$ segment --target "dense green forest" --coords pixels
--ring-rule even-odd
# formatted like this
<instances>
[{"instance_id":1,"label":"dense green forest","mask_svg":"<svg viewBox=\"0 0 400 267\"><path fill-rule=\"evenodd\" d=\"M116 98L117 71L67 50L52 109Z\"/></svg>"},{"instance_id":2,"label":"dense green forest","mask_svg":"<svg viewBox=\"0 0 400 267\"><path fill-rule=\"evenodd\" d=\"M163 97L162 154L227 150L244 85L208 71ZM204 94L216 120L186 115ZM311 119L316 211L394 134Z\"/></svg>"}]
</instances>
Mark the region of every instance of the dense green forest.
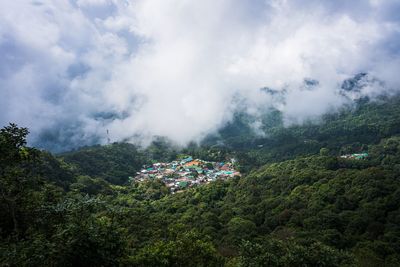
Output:
<instances>
[{"instance_id":1,"label":"dense green forest","mask_svg":"<svg viewBox=\"0 0 400 267\"><path fill-rule=\"evenodd\" d=\"M400 96L372 101L364 99L353 105L324 116L319 121L284 127L281 114L271 109L262 119L263 136L255 135L248 125L254 118L242 113L236 114L235 119L217 134L208 136L201 144L191 144L184 148L175 147L161 137L145 149L127 143L116 143L104 146L85 147L71 152L56 155L26 146L28 130L12 124L0 130L0 266L400 266ZM128 178L145 164L175 159L180 153L207 160L219 160L232 156L236 158L243 176L190 189L178 194L171 194L163 183L157 180L140 183L130 183ZM366 159L343 159L340 155L361 152L369 153Z\"/></svg>"}]
</instances>

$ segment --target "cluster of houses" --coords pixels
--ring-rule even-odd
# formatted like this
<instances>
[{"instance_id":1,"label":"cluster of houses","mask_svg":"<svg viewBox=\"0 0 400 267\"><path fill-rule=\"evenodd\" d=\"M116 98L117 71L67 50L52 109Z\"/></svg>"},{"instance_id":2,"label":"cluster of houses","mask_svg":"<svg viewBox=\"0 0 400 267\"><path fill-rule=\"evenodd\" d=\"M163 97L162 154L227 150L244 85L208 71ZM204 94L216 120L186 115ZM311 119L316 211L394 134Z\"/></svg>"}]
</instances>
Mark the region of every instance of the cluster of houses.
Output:
<instances>
[{"instance_id":1,"label":"cluster of houses","mask_svg":"<svg viewBox=\"0 0 400 267\"><path fill-rule=\"evenodd\" d=\"M132 179L136 182L142 182L151 179L161 179L166 185L172 193L191 187L202 184L206 184L219 179L225 180L235 176L240 176L240 172L234 169L235 160L231 159L226 162L211 162L198 159L194 159L190 156L179 161L174 161L167 163L155 163L149 166L144 166L144 168Z\"/></svg>"},{"instance_id":2,"label":"cluster of houses","mask_svg":"<svg viewBox=\"0 0 400 267\"><path fill-rule=\"evenodd\" d=\"M369 156L368 153L355 153L353 154L348 154L340 156L341 158L348 159L355 159L359 160L361 159L365 159Z\"/></svg>"}]
</instances>

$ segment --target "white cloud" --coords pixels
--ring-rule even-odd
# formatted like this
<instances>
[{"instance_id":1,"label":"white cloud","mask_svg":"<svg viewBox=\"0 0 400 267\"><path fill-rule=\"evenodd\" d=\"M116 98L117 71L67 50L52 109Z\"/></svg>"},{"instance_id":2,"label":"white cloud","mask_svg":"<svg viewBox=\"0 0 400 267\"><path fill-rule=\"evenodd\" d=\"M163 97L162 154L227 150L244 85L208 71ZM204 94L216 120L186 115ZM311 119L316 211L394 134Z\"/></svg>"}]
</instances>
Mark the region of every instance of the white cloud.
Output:
<instances>
[{"instance_id":1,"label":"white cloud","mask_svg":"<svg viewBox=\"0 0 400 267\"><path fill-rule=\"evenodd\" d=\"M103 6L107 4L111 4L113 2L110 0L77 0L76 2L78 6L83 7Z\"/></svg>"},{"instance_id":2,"label":"white cloud","mask_svg":"<svg viewBox=\"0 0 400 267\"><path fill-rule=\"evenodd\" d=\"M215 131L230 119L236 107L232 98L240 96L248 106L248 112L256 113L268 106L275 106L284 112L287 121L298 122L314 117L342 104L346 100L336 93L342 80L362 71L366 71L383 80L392 88L398 88L400 82L397 74L399 67L399 22L392 10L400 10L394 1L338 1L333 4L313 0L305 1L255 1L223 0L219 1L151 0L124 1L120 0L37 1L33 3L21 0L0 2L0 125L12 120L30 127L35 138L46 129L58 129L58 137L74 145L81 145L96 136L105 141L105 129L110 129L113 140L148 140L154 135L164 135L181 144L202 138L205 134ZM286 92L286 105L279 103L258 89L265 86ZM305 90L303 84L305 78L317 79L320 83L312 90ZM368 88L367 93L375 96L374 88Z\"/></svg>"}]
</instances>

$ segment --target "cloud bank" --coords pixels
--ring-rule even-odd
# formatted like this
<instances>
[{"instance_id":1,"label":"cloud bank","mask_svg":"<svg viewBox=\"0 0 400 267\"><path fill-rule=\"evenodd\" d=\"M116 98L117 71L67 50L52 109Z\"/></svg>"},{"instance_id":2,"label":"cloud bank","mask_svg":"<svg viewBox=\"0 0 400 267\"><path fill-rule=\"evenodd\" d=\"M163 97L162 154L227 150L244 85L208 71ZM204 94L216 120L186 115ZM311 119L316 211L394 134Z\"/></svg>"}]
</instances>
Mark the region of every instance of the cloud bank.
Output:
<instances>
[{"instance_id":1,"label":"cloud bank","mask_svg":"<svg viewBox=\"0 0 400 267\"><path fill-rule=\"evenodd\" d=\"M0 2L0 126L12 122L29 127L32 133L30 142L56 151L96 142L105 144L108 130L112 141L148 142L154 136L166 136L179 144L199 140L209 133L215 132L229 120L235 110L244 108L248 112L256 115L267 107L275 107L282 111L288 122L299 122L319 115L345 103L349 99L338 92L343 81L363 71L383 82L372 84L359 94L373 95L400 89L400 2L395 0L320 1L316 0L268 0L264 1L216 0L193 1L183 0L39 0L33 1L15 0ZM266 87L285 93L285 101L276 101L276 97L259 89ZM317 81L311 88L306 81Z\"/></svg>"}]
</instances>

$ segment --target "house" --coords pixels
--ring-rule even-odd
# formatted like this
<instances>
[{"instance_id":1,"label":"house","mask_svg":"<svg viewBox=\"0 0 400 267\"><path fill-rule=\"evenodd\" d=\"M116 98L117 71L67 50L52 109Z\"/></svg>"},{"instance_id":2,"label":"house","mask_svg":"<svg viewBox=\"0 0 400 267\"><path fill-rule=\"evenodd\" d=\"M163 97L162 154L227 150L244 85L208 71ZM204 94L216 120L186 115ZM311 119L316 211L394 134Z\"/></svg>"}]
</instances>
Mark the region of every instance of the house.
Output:
<instances>
[{"instance_id":1,"label":"house","mask_svg":"<svg viewBox=\"0 0 400 267\"><path fill-rule=\"evenodd\" d=\"M370 155L367 153L356 153L352 154L348 154L340 156L340 158L349 159L356 159L358 160L367 158Z\"/></svg>"},{"instance_id":2,"label":"house","mask_svg":"<svg viewBox=\"0 0 400 267\"><path fill-rule=\"evenodd\" d=\"M186 181L180 181L178 184L178 185L180 188L184 188L188 187L188 182Z\"/></svg>"},{"instance_id":3,"label":"house","mask_svg":"<svg viewBox=\"0 0 400 267\"><path fill-rule=\"evenodd\" d=\"M189 162L185 163L185 167L196 166L198 166L202 164L202 162L200 160L196 159L197 160L193 160Z\"/></svg>"},{"instance_id":4,"label":"house","mask_svg":"<svg viewBox=\"0 0 400 267\"><path fill-rule=\"evenodd\" d=\"M228 164L223 165L221 168L220 166L220 170L225 171L229 171L230 170L230 166L229 168Z\"/></svg>"},{"instance_id":5,"label":"house","mask_svg":"<svg viewBox=\"0 0 400 267\"><path fill-rule=\"evenodd\" d=\"M193 161L193 158L191 157L189 157L184 159L180 162L183 164L185 164L185 163Z\"/></svg>"}]
</instances>

